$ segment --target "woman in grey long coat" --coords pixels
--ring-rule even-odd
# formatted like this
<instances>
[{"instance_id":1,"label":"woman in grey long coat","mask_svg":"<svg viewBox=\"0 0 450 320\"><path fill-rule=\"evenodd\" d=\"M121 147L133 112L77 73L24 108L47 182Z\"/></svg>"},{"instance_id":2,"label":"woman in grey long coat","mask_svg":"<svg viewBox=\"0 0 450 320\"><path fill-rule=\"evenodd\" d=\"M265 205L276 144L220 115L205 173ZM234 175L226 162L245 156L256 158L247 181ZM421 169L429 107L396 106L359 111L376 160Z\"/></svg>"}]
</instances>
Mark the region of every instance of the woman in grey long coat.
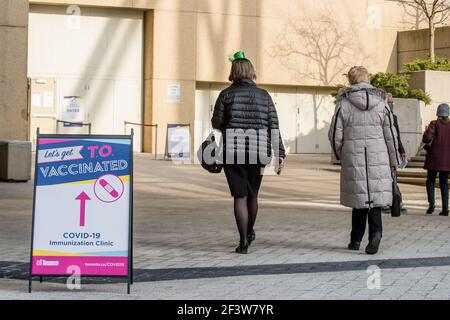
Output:
<instances>
[{"instance_id":1,"label":"woman in grey long coat","mask_svg":"<svg viewBox=\"0 0 450 320\"><path fill-rule=\"evenodd\" d=\"M396 170L399 163L399 156L397 152L397 136L393 121L392 113L387 104L387 96L385 92L372 86L369 81L368 70L363 67L352 67L348 73L350 87L340 90L338 94L336 110L330 127L329 134L333 154L336 159L341 161L341 204L347 207L353 208L352 221L351 241L348 247L351 250L359 250L365 231L367 220L369 225L369 243L366 248L366 254L377 254L382 236L382 230L381 207L392 206L392 170Z\"/></svg>"}]
</instances>

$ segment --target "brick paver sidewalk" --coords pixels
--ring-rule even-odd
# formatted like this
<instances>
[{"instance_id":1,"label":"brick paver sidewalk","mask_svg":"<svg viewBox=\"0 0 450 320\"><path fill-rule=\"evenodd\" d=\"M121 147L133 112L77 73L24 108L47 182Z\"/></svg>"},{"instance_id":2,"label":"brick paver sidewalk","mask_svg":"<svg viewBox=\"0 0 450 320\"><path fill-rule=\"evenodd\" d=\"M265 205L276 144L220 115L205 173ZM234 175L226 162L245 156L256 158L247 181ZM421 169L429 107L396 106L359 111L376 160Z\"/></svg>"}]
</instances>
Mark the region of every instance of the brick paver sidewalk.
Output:
<instances>
[{"instance_id":1,"label":"brick paver sidewalk","mask_svg":"<svg viewBox=\"0 0 450 320\"><path fill-rule=\"evenodd\" d=\"M367 256L364 251L352 252L346 250L350 228L350 210L339 206L339 173L323 170L330 167L328 157L316 156L289 156L287 171L281 176L265 176L260 199L260 210L256 228L257 238L248 255L238 255L233 252L238 240L232 209L232 201L223 175L212 175L195 165L177 165L163 161L152 161L148 155L137 155L135 168L135 219L134 264L136 279L130 297L125 296L125 285L116 283L106 284L104 279L93 280L79 291L69 291L57 280L34 284L35 291L31 296L26 291L26 278L31 222L32 183L22 184L0 183L0 298L75 298L216 299L307 299L311 298L338 299L395 299L450 298L450 220L444 217L423 215L427 199L422 187L401 185L408 213L399 219L384 215L384 236L379 255ZM372 291L367 285L369 274L366 268L373 264L381 268L380 286Z\"/></svg>"}]
</instances>

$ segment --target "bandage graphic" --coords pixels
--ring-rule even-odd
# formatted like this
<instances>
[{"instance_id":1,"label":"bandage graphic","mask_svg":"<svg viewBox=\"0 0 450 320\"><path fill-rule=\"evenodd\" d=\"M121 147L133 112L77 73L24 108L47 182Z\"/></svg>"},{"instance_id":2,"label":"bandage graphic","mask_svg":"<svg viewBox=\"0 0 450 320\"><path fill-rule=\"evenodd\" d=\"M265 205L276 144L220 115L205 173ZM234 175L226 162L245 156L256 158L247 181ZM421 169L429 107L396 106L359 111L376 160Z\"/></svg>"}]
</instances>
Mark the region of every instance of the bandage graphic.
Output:
<instances>
[{"instance_id":1,"label":"bandage graphic","mask_svg":"<svg viewBox=\"0 0 450 320\"><path fill-rule=\"evenodd\" d=\"M117 198L119 195L118 191L116 191L105 179L101 179L100 178L99 183L113 198Z\"/></svg>"}]
</instances>

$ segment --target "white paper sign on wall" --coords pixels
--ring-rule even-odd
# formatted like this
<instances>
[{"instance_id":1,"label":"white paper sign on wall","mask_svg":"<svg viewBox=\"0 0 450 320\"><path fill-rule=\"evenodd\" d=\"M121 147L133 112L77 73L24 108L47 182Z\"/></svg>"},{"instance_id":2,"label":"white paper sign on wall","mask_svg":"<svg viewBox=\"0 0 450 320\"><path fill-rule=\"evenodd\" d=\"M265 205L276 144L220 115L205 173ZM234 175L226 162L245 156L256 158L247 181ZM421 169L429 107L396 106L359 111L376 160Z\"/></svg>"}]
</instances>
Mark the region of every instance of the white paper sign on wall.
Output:
<instances>
[{"instance_id":1,"label":"white paper sign on wall","mask_svg":"<svg viewBox=\"0 0 450 320\"><path fill-rule=\"evenodd\" d=\"M69 122L80 123L80 124L84 122L84 102L83 97L77 96L65 96L64 99L62 119ZM65 126L69 126L71 124L65 124Z\"/></svg>"},{"instance_id":2,"label":"white paper sign on wall","mask_svg":"<svg viewBox=\"0 0 450 320\"><path fill-rule=\"evenodd\" d=\"M181 101L181 86L179 82L172 82L168 84L167 85L167 90L166 101L169 103L180 103Z\"/></svg>"}]
</instances>

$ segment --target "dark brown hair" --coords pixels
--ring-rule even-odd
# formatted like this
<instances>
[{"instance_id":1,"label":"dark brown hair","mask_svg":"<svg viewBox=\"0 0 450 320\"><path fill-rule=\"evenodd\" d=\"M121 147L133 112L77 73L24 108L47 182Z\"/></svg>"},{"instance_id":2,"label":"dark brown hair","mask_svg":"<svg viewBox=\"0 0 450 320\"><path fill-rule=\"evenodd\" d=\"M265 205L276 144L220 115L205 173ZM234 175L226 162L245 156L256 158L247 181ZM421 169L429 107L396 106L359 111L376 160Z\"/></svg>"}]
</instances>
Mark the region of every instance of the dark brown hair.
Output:
<instances>
[{"instance_id":1,"label":"dark brown hair","mask_svg":"<svg viewBox=\"0 0 450 320\"><path fill-rule=\"evenodd\" d=\"M236 60L232 62L232 65L229 77L229 81L233 82L245 79L251 80L255 80L256 78L256 73L255 69L252 64L249 60Z\"/></svg>"}]
</instances>

